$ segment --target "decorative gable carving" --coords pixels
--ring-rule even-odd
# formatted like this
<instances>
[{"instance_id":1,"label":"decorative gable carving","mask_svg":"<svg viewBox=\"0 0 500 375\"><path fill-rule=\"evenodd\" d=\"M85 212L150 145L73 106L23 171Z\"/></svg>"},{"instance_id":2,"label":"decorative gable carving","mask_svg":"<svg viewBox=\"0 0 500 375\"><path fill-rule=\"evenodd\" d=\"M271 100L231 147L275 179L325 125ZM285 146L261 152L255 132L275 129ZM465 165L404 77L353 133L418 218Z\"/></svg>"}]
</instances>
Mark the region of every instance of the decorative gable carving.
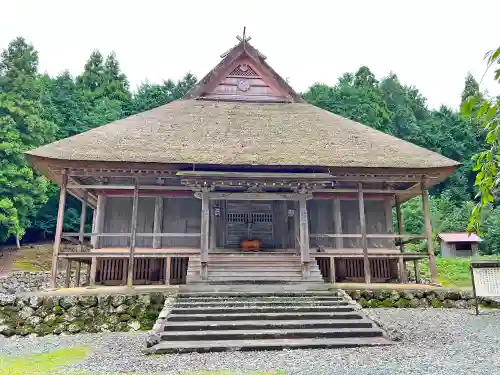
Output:
<instances>
[{"instance_id":1,"label":"decorative gable carving","mask_svg":"<svg viewBox=\"0 0 500 375\"><path fill-rule=\"evenodd\" d=\"M258 75L252 68L251 66L245 63L241 63L227 76L232 77L257 77Z\"/></svg>"},{"instance_id":2,"label":"decorative gable carving","mask_svg":"<svg viewBox=\"0 0 500 375\"><path fill-rule=\"evenodd\" d=\"M240 43L222 55L222 61L185 95L185 98L205 99L227 101L264 102L301 102L302 98L266 63L266 57L248 43L250 37L238 37Z\"/></svg>"},{"instance_id":3,"label":"decorative gable carving","mask_svg":"<svg viewBox=\"0 0 500 375\"><path fill-rule=\"evenodd\" d=\"M290 101L286 96L287 93L281 89L274 79L263 71L262 67L257 67L256 63L247 58L241 58L232 65L222 79L202 96L207 99L237 101L274 102L279 102Z\"/></svg>"}]
</instances>

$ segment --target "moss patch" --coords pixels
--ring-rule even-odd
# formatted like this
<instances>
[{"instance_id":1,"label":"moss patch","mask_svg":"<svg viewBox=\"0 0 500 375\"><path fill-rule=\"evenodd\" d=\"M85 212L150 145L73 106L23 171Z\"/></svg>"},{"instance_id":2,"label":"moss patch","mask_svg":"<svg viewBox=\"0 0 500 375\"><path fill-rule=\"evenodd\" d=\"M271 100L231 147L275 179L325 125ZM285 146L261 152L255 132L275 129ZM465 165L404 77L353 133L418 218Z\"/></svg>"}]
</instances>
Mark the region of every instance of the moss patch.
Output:
<instances>
[{"instance_id":1,"label":"moss patch","mask_svg":"<svg viewBox=\"0 0 500 375\"><path fill-rule=\"evenodd\" d=\"M66 348L60 350L48 353L18 357L0 357L0 375L15 375L38 374L46 374L52 371L57 370L64 366L66 366L84 359L88 353L88 347L84 346L80 346L76 347Z\"/></svg>"}]
</instances>

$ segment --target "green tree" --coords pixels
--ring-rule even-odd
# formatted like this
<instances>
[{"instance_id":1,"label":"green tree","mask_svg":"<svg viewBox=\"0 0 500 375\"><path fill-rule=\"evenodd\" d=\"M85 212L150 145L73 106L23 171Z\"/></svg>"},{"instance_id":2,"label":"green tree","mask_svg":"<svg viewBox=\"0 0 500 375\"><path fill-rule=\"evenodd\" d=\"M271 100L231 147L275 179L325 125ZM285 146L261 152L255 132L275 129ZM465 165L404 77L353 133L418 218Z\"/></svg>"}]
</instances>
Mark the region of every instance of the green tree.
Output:
<instances>
[{"instance_id":1,"label":"green tree","mask_svg":"<svg viewBox=\"0 0 500 375\"><path fill-rule=\"evenodd\" d=\"M500 177L499 173L500 163L500 97L490 98L486 98L478 93L466 99L462 105L461 109L464 116L469 117L473 116L475 120L479 121L486 134L486 150L475 154L473 158L474 162L473 170L477 173L475 181L475 185L478 190L478 201L472 212L468 229L479 233L483 232L481 226L484 218L485 208L493 204L498 196L498 189L500 185ZM494 79L500 84L500 48L487 53L486 57L487 65L487 70L495 65L494 74Z\"/></svg>"},{"instance_id":2,"label":"green tree","mask_svg":"<svg viewBox=\"0 0 500 375\"><path fill-rule=\"evenodd\" d=\"M54 140L58 127L52 122L48 121L42 117L41 88L37 73L38 61L38 55L33 46L29 44L22 38L15 38L0 55L0 193L3 215L8 215L10 220L2 220L0 227L0 238L5 238L14 233L18 238L23 235L40 206L46 202L47 181L42 177L37 175L28 167L25 159L24 152L30 149Z\"/></svg>"}]
</instances>

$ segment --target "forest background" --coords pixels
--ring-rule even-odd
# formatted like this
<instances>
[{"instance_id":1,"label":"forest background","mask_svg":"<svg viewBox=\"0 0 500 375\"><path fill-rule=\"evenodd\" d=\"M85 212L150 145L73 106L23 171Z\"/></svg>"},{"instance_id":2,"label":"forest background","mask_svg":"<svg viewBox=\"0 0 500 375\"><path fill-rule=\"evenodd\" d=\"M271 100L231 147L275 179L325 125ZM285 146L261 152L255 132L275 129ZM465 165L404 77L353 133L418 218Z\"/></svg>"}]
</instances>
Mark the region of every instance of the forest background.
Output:
<instances>
[{"instance_id":1,"label":"forest background","mask_svg":"<svg viewBox=\"0 0 500 375\"><path fill-rule=\"evenodd\" d=\"M38 54L35 47L22 38L15 38L0 54L0 243L35 242L50 239L54 232L57 214L58 187L33 171L27 163L24 152L40 145L80 133L115 120L162 105L182 97L198 80L189 72L180 80L165 79L161 84L143 83L132 90L115 54L103 56L97 49L90 55L80 75L73 76L66 71L54 77L38 72ZM302 96L314 105L437 152L463 164L449 179L432 189L430 203L434 233L465 230L474 204L475 192L472 156L486 148L483 128L478 120L461 117L458 110L444 106L434 109L428 107L425 98L416 87L404 85L393 71L378 80L367 66L363 66L352 72L343 73L334 87L315 82ZM500 207L490 207L484 213L482 254L500 254ZM422 233L424 227L421 202L418 197L405 203L402 208L405 230L409 233ZM64 225L64 231L79 231L80 206L76 200L69 198ZM469 74L465 77L461 99L463 103L469 96L480 95L478 82Z\"/></svg>"}]
</instances>

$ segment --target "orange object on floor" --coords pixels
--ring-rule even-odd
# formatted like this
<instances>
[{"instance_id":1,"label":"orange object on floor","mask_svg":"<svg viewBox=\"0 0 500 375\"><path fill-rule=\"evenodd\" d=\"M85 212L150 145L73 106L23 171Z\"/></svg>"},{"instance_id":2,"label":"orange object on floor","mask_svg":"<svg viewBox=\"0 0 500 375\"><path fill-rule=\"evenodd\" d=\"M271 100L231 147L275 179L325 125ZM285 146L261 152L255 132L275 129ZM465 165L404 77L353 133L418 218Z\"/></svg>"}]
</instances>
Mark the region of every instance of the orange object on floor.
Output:
<instances>
[{"instance_id":1,"label":"orange object on floor","mask_svg":"<svg viewBox=\"0 0 500 375\"><path fill-rule=\"evenodd\" d=\"M259 240L242 240L241 245L243 251L259 251L261 246L261 241Z\"/></svg>"}]
</instances>

